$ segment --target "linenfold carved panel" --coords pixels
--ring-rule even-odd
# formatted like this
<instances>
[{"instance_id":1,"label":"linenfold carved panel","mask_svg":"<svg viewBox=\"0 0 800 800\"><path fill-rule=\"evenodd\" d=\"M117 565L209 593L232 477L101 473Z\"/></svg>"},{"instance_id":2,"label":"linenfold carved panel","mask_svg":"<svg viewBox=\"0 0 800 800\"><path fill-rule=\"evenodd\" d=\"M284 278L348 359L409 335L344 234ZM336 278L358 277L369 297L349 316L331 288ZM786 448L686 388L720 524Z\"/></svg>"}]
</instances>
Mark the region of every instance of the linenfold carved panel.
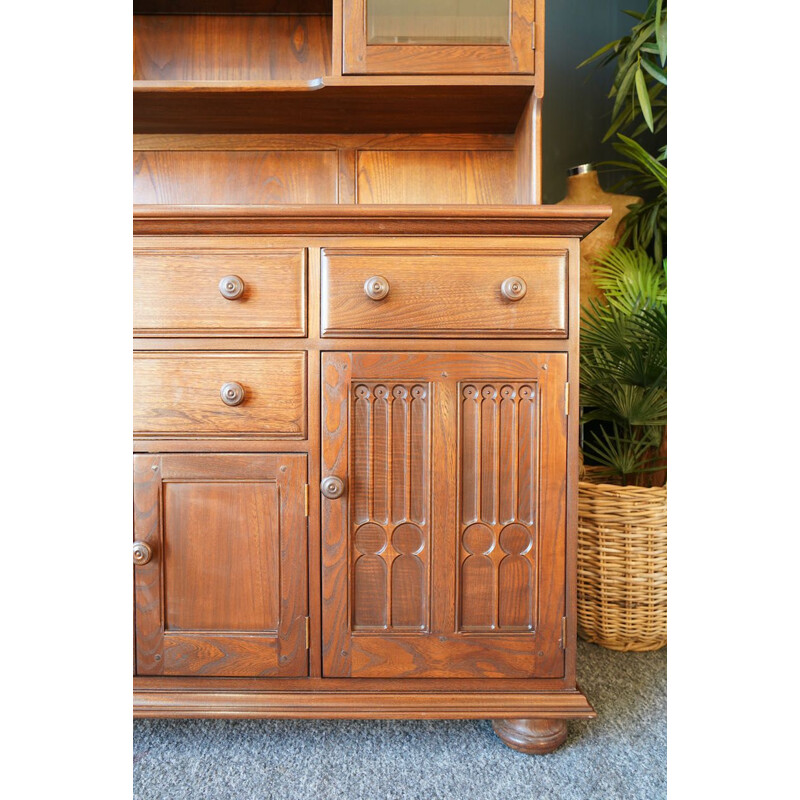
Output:
<instances>
[{"instance_id":1,"label":"linenfold carved panel","mask_svg":"<svg viewBox=\"0 0 800 800\"><path fill-rule=\"evenodd\" d=\"M459 630L482 632L532 631L536 625L537 511L539 453L539 402L537 382L474 381L459 383L460 412L460 467Z\"/></svg>"},{"instance_id":2,"label":"linenfold carved panel","mask_svg":"<svg viewBox=\"0 0 800 800\"><path fill-rule=\"evenodd\" d=\"M426 383L359 382L351 388L350 467L350 514L352 586L352 630L427 630L429 625L430 499L430 385Z\"/></svg>"}]
</instances>

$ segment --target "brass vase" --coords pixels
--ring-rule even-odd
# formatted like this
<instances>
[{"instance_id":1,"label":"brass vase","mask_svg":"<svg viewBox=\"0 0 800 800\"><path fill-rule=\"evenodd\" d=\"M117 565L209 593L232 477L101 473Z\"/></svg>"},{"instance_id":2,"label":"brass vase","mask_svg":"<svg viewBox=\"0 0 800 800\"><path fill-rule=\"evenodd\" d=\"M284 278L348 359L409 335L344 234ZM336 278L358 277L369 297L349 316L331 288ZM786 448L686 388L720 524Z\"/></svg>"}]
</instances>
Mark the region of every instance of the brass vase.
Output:
<instances>
[{"instance_id":1,"label":"brass vase","mask_svg":"<svg viewBox=\"0 0 800 800\"><path fill-rule=\"evenodd\" d=\"M641 197L610 193L603 190L599 183L598 174L591 164L583 164L569 169L565 197L559 204L576 205L607 205L613 208L612 215L581 242L580 289L581 303L592 297L602 297L602 292L595 283L593 265L598 256L605 250L618 243L620 236L619 223L629 211L628 206L643 201Z\"/></svg>"}]
</instances>

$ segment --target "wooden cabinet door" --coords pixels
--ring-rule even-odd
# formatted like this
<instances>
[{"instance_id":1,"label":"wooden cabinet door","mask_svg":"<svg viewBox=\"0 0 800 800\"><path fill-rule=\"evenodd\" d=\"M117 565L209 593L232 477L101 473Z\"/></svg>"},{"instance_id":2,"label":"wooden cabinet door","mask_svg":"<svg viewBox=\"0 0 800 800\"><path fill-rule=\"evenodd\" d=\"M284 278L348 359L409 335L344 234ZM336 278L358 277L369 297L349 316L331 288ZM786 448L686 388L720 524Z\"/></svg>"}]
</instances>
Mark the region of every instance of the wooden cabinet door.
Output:
<instances>
[{"instance_id":1,"label":"wooden cabinet door","mask_svg":"<svg viewBox=\"0 0 800 800\"><path fill-rule=\"evenodd\" d=\"M306 622L307 608L307 523L305 514L306 456L294 454L220 455L137 455L134 460L135 541L146 546L144 558L149 560L134 566L136 651L137 675L266 676L307 676Z\"/></svg>"},{"instance_id":2,"label":"wooden cabinet door","mask_svg":"<svg viewBox=\"0 0 800 800\"><path fill-rule=\"evenodd\" d=\"M534 70L533 32L534 0L343 0L343 74L532 74Z\"/></svg>"},{"instance_id":3,"label":"wooden cabinet door","mask_svg":"<svg viewBox=\"0 0 800 800\"><path fill-rule=\"evenodd\" d=\"M565 613L565 555L567 424L565 398L567 355L562 353L323 353L322 476L342 478L345 490L339 498L322 500L323 590L323 666L325 676L382 677L563 677L562 620Z\"/></svg>"}]
</instances>

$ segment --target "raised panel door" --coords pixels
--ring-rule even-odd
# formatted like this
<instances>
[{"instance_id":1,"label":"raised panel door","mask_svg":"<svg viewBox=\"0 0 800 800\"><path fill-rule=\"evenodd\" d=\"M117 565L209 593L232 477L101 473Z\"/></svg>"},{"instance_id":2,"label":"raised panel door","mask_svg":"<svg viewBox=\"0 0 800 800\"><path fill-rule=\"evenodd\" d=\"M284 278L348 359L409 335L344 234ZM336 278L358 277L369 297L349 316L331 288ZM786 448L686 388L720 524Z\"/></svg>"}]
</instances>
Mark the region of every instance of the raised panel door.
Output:
<instances>
[{"instance_id":1,"label":"raised panel door","mask_svg":"<svg viewBox=\"0 0 800 800\"><path fill-rule=\"evenodd\" d=\"M565 611L565 548L567 431L565 401L567 354L501 353L353 353L323 354L322 475L342 478L346 487L339 498L322 500L323 590L323 669L326 676L381 677L563 677L562 621Z\"/></svg>"},{"instance_id":2,"label":"raised panel door","mask_svg":"<svg viewBox=\"0 0 800 800\"><path fill-rule=\"evenodd\" d=\"M147 548L135 568L136 634L137 674L141 675L265 676L307 676L306 622L307 610L307 529L305 513L306 455L289 454L274 455L140 455L135 457L134 530L137 546Z\"/></svg>"}]
</instances>

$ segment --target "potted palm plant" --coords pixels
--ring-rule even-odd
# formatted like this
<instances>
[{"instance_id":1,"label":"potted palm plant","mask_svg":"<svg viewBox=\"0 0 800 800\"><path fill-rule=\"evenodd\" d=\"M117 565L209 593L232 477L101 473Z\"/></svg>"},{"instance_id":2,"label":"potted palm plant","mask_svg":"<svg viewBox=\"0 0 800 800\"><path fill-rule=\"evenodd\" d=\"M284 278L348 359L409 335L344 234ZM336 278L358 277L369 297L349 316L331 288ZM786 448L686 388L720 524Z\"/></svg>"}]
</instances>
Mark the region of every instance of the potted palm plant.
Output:
<instances>
[{"instance_id":1,"label":"potted palm plant","mask_svg":"<svg viewBox=\"0 0 800 800\"><path fill-rule=\"evenodd\" d=\"M578 541L578 629L583 638L617 650L655 650L666 644L667 547L666 542L667 305L666 282L666 148L662 146L654 157L635 138L662 132L666 125L666 0L652 0L644 16L630 12L638 21L629 35L602 48L588 60L616 61L616 72L610 95L615 101L607 137L616 136L614 147L623 159L605 163L625 173L619 186L643 196L646 202L632 206L623 221L620 242L602 255L594 266L595 280L604 297L591 300L582 307L581 381L584 469L579 486Z\"/></svg>"}]
</instances>

